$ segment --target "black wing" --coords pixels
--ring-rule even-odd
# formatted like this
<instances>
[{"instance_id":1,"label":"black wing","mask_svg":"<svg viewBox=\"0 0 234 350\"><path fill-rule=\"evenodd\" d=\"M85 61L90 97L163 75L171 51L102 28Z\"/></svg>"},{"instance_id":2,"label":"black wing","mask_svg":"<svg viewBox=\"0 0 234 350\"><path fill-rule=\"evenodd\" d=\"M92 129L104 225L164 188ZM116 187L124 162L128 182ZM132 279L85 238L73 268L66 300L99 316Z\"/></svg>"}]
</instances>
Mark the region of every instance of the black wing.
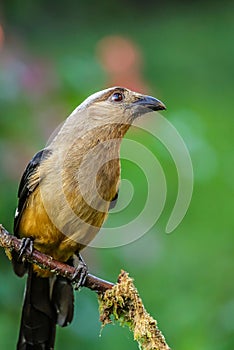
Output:
<instances>
[{"instance_id":1,"label":"black wing","mask_svg":"<svg viewBox=\"0 0 234 350\"><path fill-rule=\"evenodd\" d=\"M118 190L115 195L111 201L109 206L109 210L113 209L116 205L118 197L118 194L119 190Z\"/></svg>"},{"instance_id":2,"label":"black wing","mask_svg":"<svg viewBox=\"0 0 234 350\"><path fill-rule=\"evenodd\" d=\"M39 184L40 183L40 179L39 177L37 181L32 184L30 184L29 180L30 178L35 172L38 168L41 163L44 159L49 157L52 153L52 151L48 149L44 149L40 151L32 158L32 159L27 166L24 172L19 185L18 194L18 208L17 208L15 217L14 222L14 232L17 236L19 223L27 201L28 196L29 197L30 193L32 193Z\"/></svg>"}]
</instances>

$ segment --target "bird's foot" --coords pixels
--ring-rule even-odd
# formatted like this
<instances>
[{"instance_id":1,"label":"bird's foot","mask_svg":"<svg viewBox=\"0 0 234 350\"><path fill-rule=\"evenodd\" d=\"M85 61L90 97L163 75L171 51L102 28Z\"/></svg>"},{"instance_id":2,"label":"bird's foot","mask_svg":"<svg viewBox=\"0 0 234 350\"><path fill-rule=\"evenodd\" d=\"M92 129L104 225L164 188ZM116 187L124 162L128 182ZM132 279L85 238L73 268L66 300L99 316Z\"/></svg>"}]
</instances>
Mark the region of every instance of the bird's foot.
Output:
<instances>
[{"instance_id":1,"label":"bird's foot","mask_svg":"<svg viewBox=\"0 0 234 350\"><path fill-rule=\"evenodd\" d=\"M79 260L78 266L77 266L72 279L74 282L74 289L77 290L84 285L88 273L88 269L87 266L82 257L80 254L77 254L77 256Z\"/></svg>"},{"instance_id":2,"label":"bird's foot","mask_svg":"<svg viewBox=\"0 0 234 350\"><path fill-rule=\"evenodd\" d=\"M21 243L19 251L18 260L21 260L26 250L28 249L30 250L30 254L31 256L34 248L34 244L33 239L28 237L25 237L21 239Z\"/></svg>"}]
</instances>

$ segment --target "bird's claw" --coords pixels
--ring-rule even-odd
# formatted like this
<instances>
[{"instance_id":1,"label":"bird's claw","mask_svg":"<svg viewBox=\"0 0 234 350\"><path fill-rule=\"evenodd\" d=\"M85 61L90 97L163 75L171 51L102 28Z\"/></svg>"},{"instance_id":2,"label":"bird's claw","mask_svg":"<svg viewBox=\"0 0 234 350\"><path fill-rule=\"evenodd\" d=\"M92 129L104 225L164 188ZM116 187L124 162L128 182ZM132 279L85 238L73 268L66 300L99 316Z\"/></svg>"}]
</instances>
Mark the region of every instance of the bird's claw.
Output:
<instances>
[{"instance_id":1,"label":"bird's claw","mask_svg":"<svg viewBox=\"0 0 234 350\"><path fill-rule=\"evenodd\" d=\"M74 289L77 290L85 284L86 278L88 274L88 270L87 266L84 261L80 254L78 255L79 261L79 263L73 275L72 279L74 282Z\"/></svg>"},{"instance_id":2,"label":"bird's claw","mask_svg":"<svg viewBox=\"0 0 234 350\"><path fill-rule=\"evenodd\" d=\"M21 239L21 242L19 250L18 260L21 260L27 248L28 249L31 251L29 253L31 256L34 248L34 244L32 239L28 237L25 237Z\"/></svg>"}]
</instances>

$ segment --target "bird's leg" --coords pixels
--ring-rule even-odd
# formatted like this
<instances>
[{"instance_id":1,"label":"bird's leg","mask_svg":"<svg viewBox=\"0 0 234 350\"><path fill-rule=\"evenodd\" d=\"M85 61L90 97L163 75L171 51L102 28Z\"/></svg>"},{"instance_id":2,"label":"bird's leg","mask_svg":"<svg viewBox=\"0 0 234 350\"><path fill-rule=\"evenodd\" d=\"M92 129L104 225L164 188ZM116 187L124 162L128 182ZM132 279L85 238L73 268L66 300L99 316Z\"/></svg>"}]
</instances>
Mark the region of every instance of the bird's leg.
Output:
<instances>
[{"instance_id":1,"label":"bird's leg","mask_svg":"<svg viewBox=\"0 0 234 350\"><path fill-rule=\"evenodd\" d=\"M25 237L21 239L21 243L19 251L18 260L22 260L21 259L27 248L28 249L29 247L30 252L30 256L32 253L34 248L34 244L33 239L28 237Z\"/></svg>"},{"instance_id":2,"label":"bird's leg","mask_svg":"<svg viewBox=\"0 0 234 350\"><path fill-rule=\"evenodd\" d=\"M88 273L88 269L87 266L82 257L79 253L74 254L77 256L78 260L78 264L76 267L76 269L72 279L75 280L79 277L79 279L77 282L76 280L74 286L75 290L76 290L83 286L85 282Z\"/></svg>"}]
</instances>

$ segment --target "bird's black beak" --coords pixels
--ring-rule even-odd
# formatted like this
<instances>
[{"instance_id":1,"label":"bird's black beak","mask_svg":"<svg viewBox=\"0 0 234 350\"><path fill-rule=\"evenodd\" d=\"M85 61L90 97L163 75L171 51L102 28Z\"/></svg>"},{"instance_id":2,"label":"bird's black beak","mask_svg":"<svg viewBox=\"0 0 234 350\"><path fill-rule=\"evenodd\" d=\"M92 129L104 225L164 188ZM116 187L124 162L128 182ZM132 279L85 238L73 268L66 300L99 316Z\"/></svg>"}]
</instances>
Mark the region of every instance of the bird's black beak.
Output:
<instances>
[{"instance_id":1,"label":"bird's black beak","mask_svg":"<svg viewBox=\"0 0 234 350\"><path fill-rule=\"evenodd\" d=\"M147 108L148 108L154 111L163 110L167 109L166 108L166 106L159 100L151 96L147 96L141 95L134 103L134 105L136 105L140 107Z\"/></svg>"}]
</instances>

